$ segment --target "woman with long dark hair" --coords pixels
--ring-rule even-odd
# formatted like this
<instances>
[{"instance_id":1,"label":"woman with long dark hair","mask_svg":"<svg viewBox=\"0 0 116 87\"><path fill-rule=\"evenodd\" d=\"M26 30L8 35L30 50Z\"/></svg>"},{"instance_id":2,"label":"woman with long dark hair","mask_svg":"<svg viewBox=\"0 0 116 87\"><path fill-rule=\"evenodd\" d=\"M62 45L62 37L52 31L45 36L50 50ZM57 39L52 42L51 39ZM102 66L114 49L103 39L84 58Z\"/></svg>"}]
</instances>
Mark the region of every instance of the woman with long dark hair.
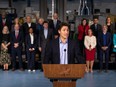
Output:
<instances>
[{"instance_id":1,"label":"woman with long dark hair","mask_svg":"<svg viewBox=\"0 0 116 87\"><path fill-rule=\"evenodd\" d=\"M81 55L84 55L84 39L85 35L87 35L89 27L87 19L83 18L85 19L82 19L81 23L78 27L78 35L79 49L81 51L79 51Z\"/></svg>"},{"instance_id":2,"label":"woman with long dark hair","mask_svg":"<svg viewBox=\"0 0 116 87\"><path fill-rule=\"evenodd\" d=\"M109 33L111 33L111 38L112 38L112 40L113 40L113 35L115 30L115 26L110 17L108 17L106 18L106 25L107 25L108 31ZM109 51L109 59L111 61L111 58L110 58L112 53L112 50L113 50L113 43L112 42L110 47L110 51ZM112 41L113 42L113 41Z\"/></svg>"}]
</instances>

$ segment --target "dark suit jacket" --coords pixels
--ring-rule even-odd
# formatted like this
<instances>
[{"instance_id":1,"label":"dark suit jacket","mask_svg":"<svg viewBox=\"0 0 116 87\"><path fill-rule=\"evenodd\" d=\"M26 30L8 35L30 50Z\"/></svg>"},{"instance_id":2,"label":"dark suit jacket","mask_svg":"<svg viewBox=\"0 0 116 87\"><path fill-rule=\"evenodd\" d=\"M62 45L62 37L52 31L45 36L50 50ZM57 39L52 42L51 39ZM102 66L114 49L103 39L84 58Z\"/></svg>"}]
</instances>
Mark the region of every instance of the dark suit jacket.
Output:
<instances>
[{"instance_id":1,"label":"dark suit jacket","mask_svg":"<svg viewBox=\"0 0 116 87\"><path fill-rule=\"evenodd\" d=\"M25 40L26 44L26 49L29 50L29 48L33 48L36 49L37 45L37 37L34 33L34 38L33 47L31 44L31 39L29 34L27 35L26 36L26 42Z\"/></svg>"},{"instance_id":2,"label":"dark suit jacket","mask_svg":"<svg viewBox=\"0 0 116 87\"><path fill-rule=\"evenodd\" d=\"M41 31L40 29L39 35L38 46L42 48L42 51L41 56L44 57L45 49L47 42L53 39L54 37L53 38L53 33L52 29L48 29L48 32L47 39L45 38L44 33L44 29L42 29Z\"/></svg>"},{"instance_id":3,"label":"dark suit jacket","mask_svg":"<svg viewBox=\"0 0 116 87\"><path fill-rule=\"evenodd\" d=\"M103 33L102 32L98 34L98 45L100 50L103 45L104 47L103 42L104 42L103 39ZM108 50L109 49L112 42L111 33L108 32L106 33L107 37L106 35L107 39L106 46L108 46Z\"/></svg>"},{"instance_id":4,"label":"dark suit jacket","mask_svg":"<svg viewBox=\"0 0 116 87\"><path fill-rule=\"evenodd\" d=\"M7 26L10 32L11 29L12 23L10 20L10 19L6 18L5 26ZM0 18L0 33L2 33L2 30L4 26L3 25L2 18Z\"/></svg>"},{"instance_id":5,"label":"dark suit jacket","mask_svg":"<svg viewBox=\"0 0 116 87\"><path fill-rule=\"evenodd\" d=\"M108 31L109 33L114 34L116 30L115 29L115 23L111 23L110 27L108 27Z\"/></svg>"},{"instance_id":6,"label":"dark suit jacket","mask_svg":"<svg viewBox=\"0 0 116 87\"><path fill-rule=\"evenodd\" d=\"M89 27L92 29L94 35L97 37L99 32L102 32L102 26L99 24L97 24L97 31L95 28L95 24L93 24Z\"/></svg>"},{"instance_id":7,"label":"dark suit jacket","mask_svg":"<svg viewBox=\"0 0 116 87\"><path fill-rule=\"evenodd\" d=\"M22 44L24 39L22 38L24 38L22 33L23 32L19 31L19 34L17 38L15 36L15 32L14 30L11 34L11 42L10 40L11 44L11 48L14 48L14 43L19 43L19 47L17 48L22 48Z\"/></svg>"},{"instance_id":8,"label":"dark suit jacket","mask_svg":"<svg viewBox=\"0 0 116 87\"><path fill-rule=\"evenodd\" d=\"M56 64L60 64L60 51L59 42L59 38L55 39L49 42L46 47L45 56L43 62L45 64L50 64L48 63ZM73 64L77 62L75 61L76 59L78 63L84 63L83 59L79 58L78 55L78 48L76 42L72 40L68 39L68 64Z\"/></svg>"},{"instance_id":9,"label":"dark suit jacket","mask_svg":"<svg viewBox=\"0 0 116 87\"><path fill-rule=\"evenodd\" d=\"M58 29L61 22L60 20L57 20L56 28L55 29L53 20L50 20L49 23L49 28L52 29L53 29L54 35L58 35Z\"/></svg>"},{"instance_id":10,"label":"dark suit jacket","mask_svg":"<svg viewBox=\"0 0 116 87\"><path fill-rule=\"evenodd\" d=\"M28 32L29 28L29 27L27 23L24 23L22 26L22 30L24 34L24 36L28 34L29 30ZM36 31L36 24L35 23L31 23L31 26L33 29L34 34Z\"/></svg>"},{"instance_id":11,"label":"dark suit jacket","mask_svg":"<svg viewBox=\"0 0 116 87\"><path fill-rule=\"evenodd\" d=\"M36 35L40 36L39 35L39 31L43 29L43 25L42 25L38 23L36 25Z\"/></svg>"}]
</instances>

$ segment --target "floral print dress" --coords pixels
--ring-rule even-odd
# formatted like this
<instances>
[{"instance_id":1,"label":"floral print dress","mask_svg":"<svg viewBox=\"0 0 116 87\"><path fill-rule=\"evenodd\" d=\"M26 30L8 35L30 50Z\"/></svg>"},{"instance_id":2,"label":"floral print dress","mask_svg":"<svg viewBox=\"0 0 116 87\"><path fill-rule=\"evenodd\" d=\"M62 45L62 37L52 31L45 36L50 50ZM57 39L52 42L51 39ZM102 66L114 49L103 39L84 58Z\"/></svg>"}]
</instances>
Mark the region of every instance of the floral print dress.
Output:
<instances>
[{"instance_id":1,"label":"floral print dress","mask_svg":"<svg viewBox=\"0 0 116 87\"><path fill-rule=\"evenodd\" d=\"M8 48L7 50L5 49L1 46L0 59L0 65L8 64L9 66L11 63L11 61L10 56L8 52ZM2 43L7 44L9 41L9 34L3 34L2 37Z\"/></svg>"}]
</instances>

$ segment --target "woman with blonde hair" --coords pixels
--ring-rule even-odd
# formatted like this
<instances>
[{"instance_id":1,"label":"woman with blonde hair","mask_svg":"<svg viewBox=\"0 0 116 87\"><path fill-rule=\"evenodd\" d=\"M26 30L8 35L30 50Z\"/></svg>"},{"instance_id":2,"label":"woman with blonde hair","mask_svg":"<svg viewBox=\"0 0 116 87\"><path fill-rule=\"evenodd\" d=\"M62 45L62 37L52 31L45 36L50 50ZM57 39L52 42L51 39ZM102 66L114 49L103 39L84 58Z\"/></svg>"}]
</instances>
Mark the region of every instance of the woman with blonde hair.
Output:
<instances>
[{"instance_id":1,"label":"woman with blonde hair","mask_svg":"<svg viewBox=\"0 0 116 87\"><path fill-rule=\"evenodd\" d=\"M10 36L9 31L7 26L4 26L2 32L2 41L1 46L0 59L0 65L4 66L3 67L3 70L6 70L4 71L8 70L8 67L11 63L10 57L8 53L8 48L10 44Z\"/></svg>"},{"instance_id":2,"label":"woman with blonde hair","mask_svg":"<svg viewBox=\"0 0 116 87\"><path fill-rule=\"evenodd\" d=\"M19 18L15 18L14 21L13 25L12 26L11 32L15 31L14 30L14 26L17 24L20 25L19 20Z\"/></svg>"}]
</instances>

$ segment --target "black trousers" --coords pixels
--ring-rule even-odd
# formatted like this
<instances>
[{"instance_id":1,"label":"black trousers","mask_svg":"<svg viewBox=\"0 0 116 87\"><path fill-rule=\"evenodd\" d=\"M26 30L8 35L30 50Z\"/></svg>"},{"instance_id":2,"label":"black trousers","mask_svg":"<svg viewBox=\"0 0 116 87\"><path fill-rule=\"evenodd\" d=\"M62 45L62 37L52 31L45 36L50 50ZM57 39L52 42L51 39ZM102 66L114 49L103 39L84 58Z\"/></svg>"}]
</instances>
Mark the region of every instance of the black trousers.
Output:
<instances>
[{"instance_id":1,"label":"black trousers","mask_svg":"<svg viewBox=\"0 0 116 87\"><path fill-rule=\"evenodd\" d=\"M79 51L82 56L84 56L84 41L82 40L78 40L79 46Z\"/></svg>"},{"instance_id":2,"label":"black trousers","mask_svg":"<svg viewBox=\"0 0 116 87\"><path fill-rule=\"evenodd\" d=\"M12 58L12 68L14 68L15 70L16 66L16 56L18 56L19 63L19 67L22 68L23 68L22 59L22 53L20 52L22 52L20 48L12 48L11 52Z\"/></svg>"},{"instance_id":3,"label":"black trousers","mask_svg":"<svg viewBox=\"0 0 116 87\"><path fill-rule=\"evenodd\" d=\"M99 58L100 64L100 69L104 68L103 67L103 58L105 55L105 68L108 69L109 61L109 49L105 51L101 50L100 51L100 60Z\"/></svg>"},{"instance_id":4,"label":"black trousers","mask_svg":"<svg viewBox=\"0 0 116 87\"><path fill-rule=\"evenodd\" d=\"M35 69L35 54L36 54L35 50L33 51L29 51L29 49L27 49L27 61L28 61L27 65L28 69L32 69L31 70ZM30 48L33 48L33 46L32 44Z\"/></svg>"}]
</instances>

